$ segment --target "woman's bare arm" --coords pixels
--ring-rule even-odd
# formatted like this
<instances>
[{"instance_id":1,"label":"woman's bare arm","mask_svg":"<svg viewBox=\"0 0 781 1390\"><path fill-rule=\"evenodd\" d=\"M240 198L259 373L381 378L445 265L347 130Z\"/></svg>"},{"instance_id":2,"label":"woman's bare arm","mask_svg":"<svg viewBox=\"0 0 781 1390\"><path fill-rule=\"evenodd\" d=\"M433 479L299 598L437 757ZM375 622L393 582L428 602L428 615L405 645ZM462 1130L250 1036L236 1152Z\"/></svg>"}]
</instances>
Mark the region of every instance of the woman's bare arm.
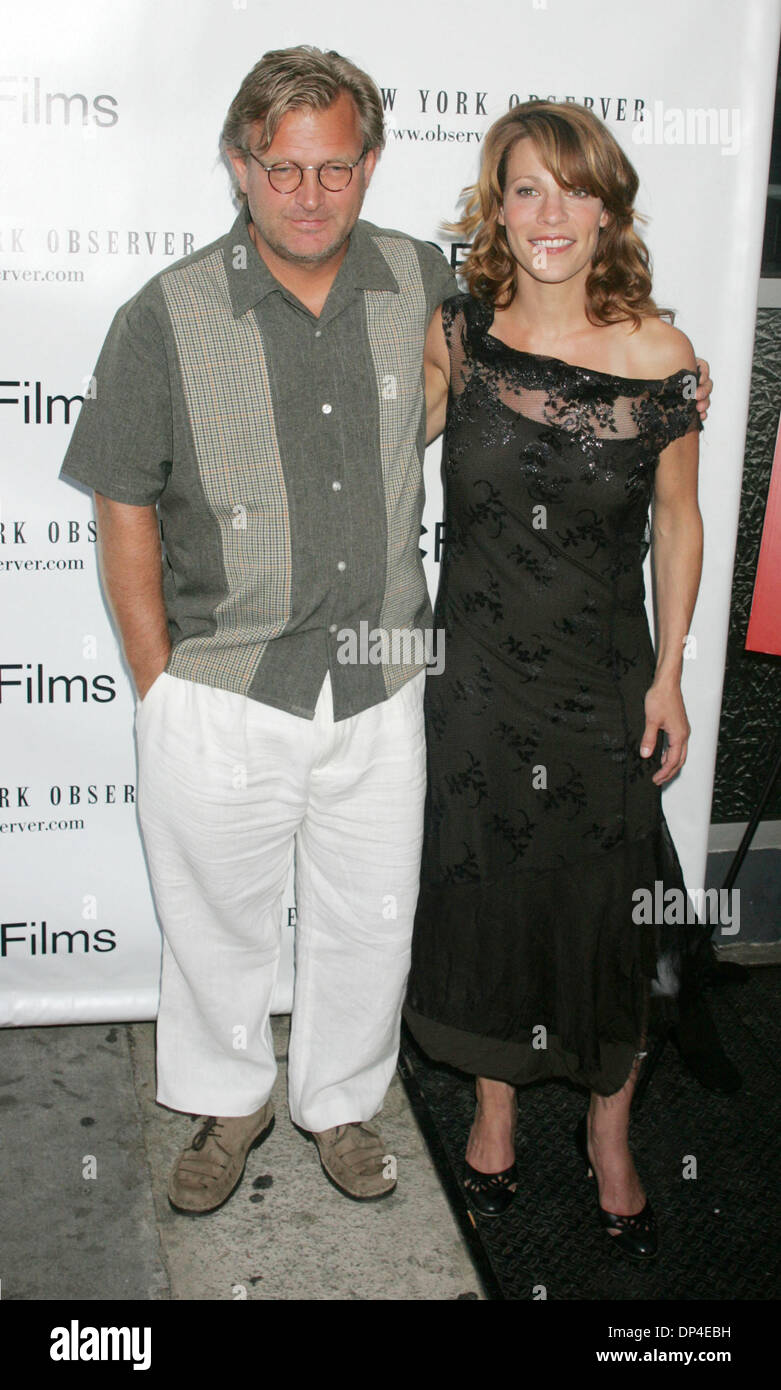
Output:
<instances>
[{"instance_id":1,"label":"woman's bare arm","mask_svg":"<svg viewBox=\"0 0 781 1390\"><path fill-rule=\"evenodd\" d=\"M167 662L171 648L163 597L162 574L162 554L156 507L131 505L115 501L95 493L97 519L98 559L101 576L108 603L120 634L126 659L131 669L138 694L142 699Z\"/></svg>"},{"instance_id":2,"label":"woman's bare arm","mask_svg":"<svg viewBox=\"0 0 781 1390\"><path fill-rule=\"evenodd\" d=\"M697 497L699 435L692 431L670 443L660 454L655 473L652 518L652 557L654 573L657 635L655 676L645 698L645 727L639 751L645 759L653 754L660 729L667 735L667 745L662 756L662 765L652 779L660 786L670 781L685 763L690 729L680 688L685 639L688 633L699 585L702 557L702 524ZM685 334L657 318L644 320L640 331L629 340L633 374L649 379L661 379L682 372L694 374L695 360L692 346Z\"/></svg>"},{"instance_id":3,"label":"woman's bare arm","mask_svg":"<svg viewBox=\"0 0 781 1390\"><path fill-rule=\"evenodd\" d=\"M697 496L698 438L697 433L689 433L669 445L660 456L655 481L652 534L657 626L657 659L654 680L645 698L646 724L641 745L641 754L648 757L653 752L659 729L664 729L669 744L662 756L662 766L652 779L659 785L668 782L685 763L690 729L680 689L684 645L693 613L701 575L703 531Z\"/></svg>"}]
</instances>

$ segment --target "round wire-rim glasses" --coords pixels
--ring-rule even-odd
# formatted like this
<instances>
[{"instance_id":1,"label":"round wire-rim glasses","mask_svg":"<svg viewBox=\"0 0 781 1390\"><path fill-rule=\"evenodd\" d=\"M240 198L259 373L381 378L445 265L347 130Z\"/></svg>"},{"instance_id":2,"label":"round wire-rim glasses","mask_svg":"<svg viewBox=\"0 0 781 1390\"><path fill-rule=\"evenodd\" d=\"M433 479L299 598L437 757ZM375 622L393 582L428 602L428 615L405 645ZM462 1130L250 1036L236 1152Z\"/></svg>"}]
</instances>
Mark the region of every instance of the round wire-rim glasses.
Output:
<instances>
[{"instance_id":1,"label":"round wire-rim glasses","mask_svg":"<svg viewBox=\"0 0 781 1390\"><path fill-rule=\"evenodd\" d=\"M316 170L319 182L324 189L333 192L344 191L351 182L353 169L359 165L366 155L365 149L357 160L350 163L343 161L327 161L320 165L301 166L291 161L284 161L268 166L251 150L246 151L266 173L272 188L282 194L289 194L297 190L303 180L303 172L310 169Z\"/></svg>"}]
</instances>

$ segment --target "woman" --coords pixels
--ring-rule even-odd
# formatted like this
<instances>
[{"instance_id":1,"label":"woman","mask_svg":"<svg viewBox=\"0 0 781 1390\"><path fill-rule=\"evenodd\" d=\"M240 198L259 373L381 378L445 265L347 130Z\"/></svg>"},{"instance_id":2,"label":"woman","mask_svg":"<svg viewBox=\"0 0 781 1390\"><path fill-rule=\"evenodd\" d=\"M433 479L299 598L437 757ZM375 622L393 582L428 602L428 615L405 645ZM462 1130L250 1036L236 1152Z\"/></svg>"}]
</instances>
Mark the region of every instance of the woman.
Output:
<instances>
[{"instance_id":1,"label":"woman","mask_svg":"<svg viewBox=\"0 0 781 1390\"><path fill-rule=\"evenodd\" d=\"M673 1002L678 947L670 928L645 926L636 890L684 885L661 809L660 792L685 762L689 726L680 691L683 649L700 577L702 532L697 500L696 362L689 341L653 303L646 248L632 225L637 176L615 140L590 112L573 104L526 103L499 119L485 137L481 173L456 232L473 246L462 270L470 292L447 301L432 322L425 353L430 436L444 424L445 550L434 625L446 631L444 673L426 684L429 785L422 879L405 1016L428 1054L476 1075L477 1110L466 1153L466 1188L477 1210L495 1216L509 1204L517 1185L513 1143L517 1084L562 1075L589 1088L592 1099L577 1136L582 1155L597 1179L599 1220L621 1249L641 1260L657 1252L656 1223L628 1149L629 1107L645 1039L650 995ZM649 541L647 519L651 499L658 635L655 657L645 616L642 565Z\"/></svg>"}]
</instances>

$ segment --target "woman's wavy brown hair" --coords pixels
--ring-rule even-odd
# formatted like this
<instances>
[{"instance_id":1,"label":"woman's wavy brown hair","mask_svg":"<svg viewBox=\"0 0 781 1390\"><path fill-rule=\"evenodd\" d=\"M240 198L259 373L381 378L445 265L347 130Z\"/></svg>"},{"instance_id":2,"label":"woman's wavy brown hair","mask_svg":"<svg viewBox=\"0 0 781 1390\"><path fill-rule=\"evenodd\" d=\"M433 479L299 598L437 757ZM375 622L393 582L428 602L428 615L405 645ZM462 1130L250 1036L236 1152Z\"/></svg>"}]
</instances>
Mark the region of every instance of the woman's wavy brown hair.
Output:
<instances>
[{"instance_id":1,"label":"woman's wavy brown hair","mask_svg":"<svg viewBox=\"0 0 781 1390\"><path fill-rule=\"evenodd\" d=\"M505 309L515 297L517 264L508 246L505 230L498 220L503 198L509 152L520 138L530 138L543 165L563 189L583 189L602 200L611 220L601 231L586 286L586 315L592 323L605 324L630 319L638 328L643 317L658 316L673 319L672 311L658 308L651 297L650 256L647 248L633 224L644 220L633 209L639 182L636 172L613 136L591 111L579 104L532 101L516 105L490 127L484 142L478 183L463 190L464 212L459 222L447 226L447 232L473 244L459 271L473 296Z\"/></svg>"}]
</instances>

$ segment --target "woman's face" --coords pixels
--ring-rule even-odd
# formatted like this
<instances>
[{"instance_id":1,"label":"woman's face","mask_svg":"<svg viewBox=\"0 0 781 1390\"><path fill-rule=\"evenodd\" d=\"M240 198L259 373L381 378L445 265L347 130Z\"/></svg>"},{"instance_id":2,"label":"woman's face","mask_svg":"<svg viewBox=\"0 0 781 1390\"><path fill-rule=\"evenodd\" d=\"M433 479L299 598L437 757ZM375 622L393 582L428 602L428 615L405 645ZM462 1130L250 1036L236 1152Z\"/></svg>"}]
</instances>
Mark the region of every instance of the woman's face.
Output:
<instances>
[{"instance_id":1,"label":"woman's face","mask_svg":"<svg viewBox=\"0 0 781 1390\"><path fill-rule=\"evenodd\" d=\"M503 202L498 221L505 227L508 244L519 268L517 274L522 277L524 272L540 283L562 283L587 270L594 256L600 228L608 223L609 217L600 199L578 189L563 189L541 162L532 140L525 136L511 148L508 158Z\"/></svg>"}]
</instances>

